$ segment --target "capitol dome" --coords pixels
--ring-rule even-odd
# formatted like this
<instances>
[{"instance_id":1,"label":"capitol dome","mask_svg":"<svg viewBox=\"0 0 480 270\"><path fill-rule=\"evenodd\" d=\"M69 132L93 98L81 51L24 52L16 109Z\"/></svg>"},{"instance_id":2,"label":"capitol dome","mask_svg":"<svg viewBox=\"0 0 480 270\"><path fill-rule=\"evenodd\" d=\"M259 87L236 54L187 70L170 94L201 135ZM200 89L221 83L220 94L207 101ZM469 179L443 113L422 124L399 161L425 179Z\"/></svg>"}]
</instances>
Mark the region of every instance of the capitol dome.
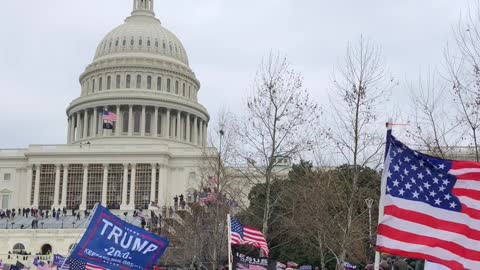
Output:
<instances>
[{"instance_id":1,"label":"capitol dome","mask_svg":"<svg viewBox=\"0 0 480 270\"><path fill-rule=\"evenodd\" d=\"M205 107L198 103L198 93L200 89L200 83L189 66L187 54L180 40L171 32L162 26L154 13L154 0L133 0L133 10L130 16L126 18L124 23L107 34L98 46L93 60L80 76L81 91L80 97L72 101L67 109L68 123L68 143L73 144L87 143L92 144L121 144L125 143L136 144L154 143L185 144L202 148L206 142L209 115ZM104 112L114 119L109 128L104 128Z\"/></svg>"},{"instance_id":2,"label":"capitol dome","mask_svg":"<svg viewBox=\"0 0 480 270\"><path fill-rule=\"evenodd\" d=\"M131 16L126 19L124 24L119 26L106 35L99 45L95 55L95 59L104 57L108 57L119 54L142 53L151 54L160 57L166 57L174 59L188 66L188 58L185 50L179 39L171 32L162 26L159 20L154 17L154 13L147 10L134 9Z\"/></svg>"}]
</instances>

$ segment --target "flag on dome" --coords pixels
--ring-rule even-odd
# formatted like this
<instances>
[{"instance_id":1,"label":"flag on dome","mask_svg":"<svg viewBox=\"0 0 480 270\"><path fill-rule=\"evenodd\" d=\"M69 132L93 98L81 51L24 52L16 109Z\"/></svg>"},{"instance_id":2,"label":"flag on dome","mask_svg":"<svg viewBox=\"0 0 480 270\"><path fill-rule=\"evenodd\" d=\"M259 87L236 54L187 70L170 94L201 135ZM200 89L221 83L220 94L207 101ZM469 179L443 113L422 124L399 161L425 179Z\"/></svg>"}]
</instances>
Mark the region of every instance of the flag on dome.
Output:
<instances>
[{"instance_id":1,"label":"flag on dome","mask_svg":"<svg viewBox=\"0 0 480 270\"><path fill-rule=\"evenodd\" d=\"M233 218L230 218L231 226L231 241L232 245L252 245L253 247L261 249L266 257L268 257L269 251L267 243L263 234L257 229L245 226L244 226Z\"/></svg>"},{"instance_id":2,"label":"flag on dome","mask_svg":"<svg viewBox=\"0 0 480 270\"><path fill-rule=\"evenodd\" d=\"M432 157L410 149L391 135L389 130L387 137L386 156L382 181L384 192L382 198L384 214L379 223L377 238L377 251L414 259L423 259L443 265L453 269L478 269L480 262L480 163L467 161L445 160Z\"/></svg>"},{"instance_id":3,"label":"flag on dome","mask_svg":"<svg viewBox=\"0 0 480 270\"><path fill-rule=\"evenodd\" d=\"M117 116L115 113L107 111L104 111L103 114L102 118L103 120L103 129L110 129L110 130L114 128L113 122L116 122L117 120Z\"/></svg>"},{"instance_id":4,"label":"flag on dome","mask_svg":"<svg viewBox=\"0 0 480 270\"><path fill-rule=\"evenodd\" d=\"M104 111L103 114L103 119L104 121L113 122L117 121L117 115L115 113L107 111Z\"/></svg>"}]
</instances>

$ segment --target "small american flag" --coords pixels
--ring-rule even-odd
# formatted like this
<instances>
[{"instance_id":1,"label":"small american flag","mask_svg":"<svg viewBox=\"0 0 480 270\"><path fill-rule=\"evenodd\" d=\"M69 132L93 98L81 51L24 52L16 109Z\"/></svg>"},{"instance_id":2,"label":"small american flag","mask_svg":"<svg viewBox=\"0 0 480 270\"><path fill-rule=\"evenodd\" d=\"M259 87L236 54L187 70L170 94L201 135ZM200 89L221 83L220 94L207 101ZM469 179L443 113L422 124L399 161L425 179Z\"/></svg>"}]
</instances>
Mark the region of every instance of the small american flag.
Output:
<instances>
[{"instance_id":1,"label":"small american flag","mask_svg":"<svg viewBox=\"0 0 480 270\"><path fill-rule=\"evenodd\" d=\"M267 243L262 233L257 229L245 226L244 226L239 222L232 218L230 219L231 225L231 239L232 245L247 245L245 244L251 245L262 250L265 256L268 257L269 251Z\"/></svg>"},{"instance_id":2,"label":"small american flag","mask_svg":"<svg viewBox=\"0 0 480 270\"><path fill-rule=\"evenodd\" d=\"M415 151L408 148L389 133L387 140L387 153L382 181L386 187L385 194L383 194L384 214L379 223L377 238L377 251L410 258L428 260L448 267L455 270L472 269L480 269L480 163L465 161L458 161L438 159Z\"/></svg>"},{"instance_id":3,"label":"small american flag","mask_svg":"<svg viewBox=\"0 0 480 270\"><path fill-rule=\"evenodd\" d=\"M207 196L207 197L200 198L199 201L205 203L207 203L216 201L217 198L215 193L213 192L209 192Z\"/></svg>"},{"instance_id":4,"label":"small american flag","mask_svg":"<svg viewBox=\"0 0 480 270\"><path fill-rule=\"evenodd\" d=\"M117 121L117 115L115 113L107 111L104 111L103 114L103 118L102 118L104 121L113 122Z\"/></svg>"},{"instance_id":5,"label":"small american flag","mask_svg":"<svg viewBox=\"0 0 480 270\"><path fill-rule=\"evenodd\" d=\"M68 261L70 266L69 270L107 270L105 268L93 265L94 264L86 263L76 259L70 258Z\"/></svg>"}]
</instances>

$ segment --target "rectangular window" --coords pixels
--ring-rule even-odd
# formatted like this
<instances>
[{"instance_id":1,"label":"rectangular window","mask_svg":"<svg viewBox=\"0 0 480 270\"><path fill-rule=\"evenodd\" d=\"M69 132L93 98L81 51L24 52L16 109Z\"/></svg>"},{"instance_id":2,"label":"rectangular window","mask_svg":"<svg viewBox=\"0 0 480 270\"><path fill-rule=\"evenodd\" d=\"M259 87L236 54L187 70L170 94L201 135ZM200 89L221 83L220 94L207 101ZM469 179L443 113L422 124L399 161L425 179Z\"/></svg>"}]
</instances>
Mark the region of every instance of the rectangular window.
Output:
<instances>
[{"instance_id":1,"label":"rectangular window","mask_svg":"<svg viewBox=\"0 0 480 270\"><path fill-rule=\"evenodd\" d=\"M116 78L116 89L119 89L120 87L121 78L120 75L117 75Z\"/></svg>"},{"instance_id":2,"label":"rectangular window","mask_svg":"<svg viewBox=\"0 0 480 270\"><path fill-rule=\"evenodd\" d=\"M93 79L92 84L92 92L95 92L95 79Z\"/></svg>"},{"instance_id":3,"label":"rectangular window","mask_svg":"<svg viewBox=\"0 0 480 270\"><path fill-rule=\"evenodd\" d=\"M167 79L167 92L170 92L171 89L170 88L171 80L169 79Z\"/></svg>"},{"instance_id":4,"label":"rectangular window","mask_svg":"<svg viewBox=\"0 0 480 270\"><path fill-rule=\"evenodd\" d=\"M11 174L9 173L5 173L4 176L4 180L6 181L10 181L11 179Z\"/></svg>"},{"instance_id":5,"label":"rectangular window","mask_svg":"<svg viewBox=\"0 0 480 270\"><path fill-rule=\"evenodd\" d=\"M111 86L111 76L108 76L107 79L107 88L105 89L110 90Z\"/></svg>"},{"instance_id":6,"label":"rectangular window","mask_svg":"<svg viewBox=\"0 0 480 270\"><path fill-rule=\"evenodd\" d=\"M9 201L9 195L2 195L2 205L1 209L8 209L9 207L8 203Z\"/></svg>"},{"instance_id":7,"label":"rectangular window","mask_svg":"<svg viewBox=\"0 0 480 270\"><path fill-rule=\"evenodd\" d=\"M103 89L103 79L101 76L99 79L99 91L102 91Z\"/></svg>"},{"instance_id":8,"label":"rectangular window","mask_svg":"<svg viewBox=\"0 0 480 270\"><path fill-rule=\"evenodd\" d=\"M157 90L161 91L160 90L162 89L162 84L161 86L162 82L162 78L160 77L158 77L157 80Z\"/></svg>"},{"instance_id":9,"label":"rectangular window","mask_svg":"<svg viewBox=\"0 0 480 270\"><path fill-rule=\"evenodd\" d=\"M152 79L151 75L150 77L149 75L147 78L147 89L151 89Z\"/></svg>"}]
</instances>

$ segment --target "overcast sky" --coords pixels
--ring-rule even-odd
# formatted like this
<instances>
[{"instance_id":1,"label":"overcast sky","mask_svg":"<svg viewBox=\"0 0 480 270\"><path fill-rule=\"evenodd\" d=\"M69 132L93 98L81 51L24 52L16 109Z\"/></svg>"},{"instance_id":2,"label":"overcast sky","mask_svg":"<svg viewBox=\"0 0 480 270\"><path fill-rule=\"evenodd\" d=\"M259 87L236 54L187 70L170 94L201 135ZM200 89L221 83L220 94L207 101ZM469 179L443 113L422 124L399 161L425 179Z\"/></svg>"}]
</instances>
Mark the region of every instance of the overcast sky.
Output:
<instances>
[{"instance_id":1,"label":"overcast sky","mask_svg":"<svg viewBox=\"0 0 480 270\"><path fill-rule=\"evenodd\" d=\"M191 66L201 83L199 100L209 111L214 118L220 107L225 107L236 113L242 113L243 104L261 59L272 50L286 54L293 67L303 74L306 86L318 102L324 102L332 71L344 54L347 42L356 40L362 34L382 46L386 62L391 72L401 83L393 95L393 100L405 100L408 93L405 82L417 78L419 70L442 65L445 45L452 35L452 28L471 3L464 0L246 0L239 1L224 0L155 0L155 11L164 26L177 35L187 50ZM70 102L80 95L79 76L87 65L92 61L97 45L108 32L123 22L124 18L130 14L133 0L15 0L0 2L0 148L26 147L30 144L62 144L66 142L66 119L65 110Z\"/></svg>"}]
</instances>

